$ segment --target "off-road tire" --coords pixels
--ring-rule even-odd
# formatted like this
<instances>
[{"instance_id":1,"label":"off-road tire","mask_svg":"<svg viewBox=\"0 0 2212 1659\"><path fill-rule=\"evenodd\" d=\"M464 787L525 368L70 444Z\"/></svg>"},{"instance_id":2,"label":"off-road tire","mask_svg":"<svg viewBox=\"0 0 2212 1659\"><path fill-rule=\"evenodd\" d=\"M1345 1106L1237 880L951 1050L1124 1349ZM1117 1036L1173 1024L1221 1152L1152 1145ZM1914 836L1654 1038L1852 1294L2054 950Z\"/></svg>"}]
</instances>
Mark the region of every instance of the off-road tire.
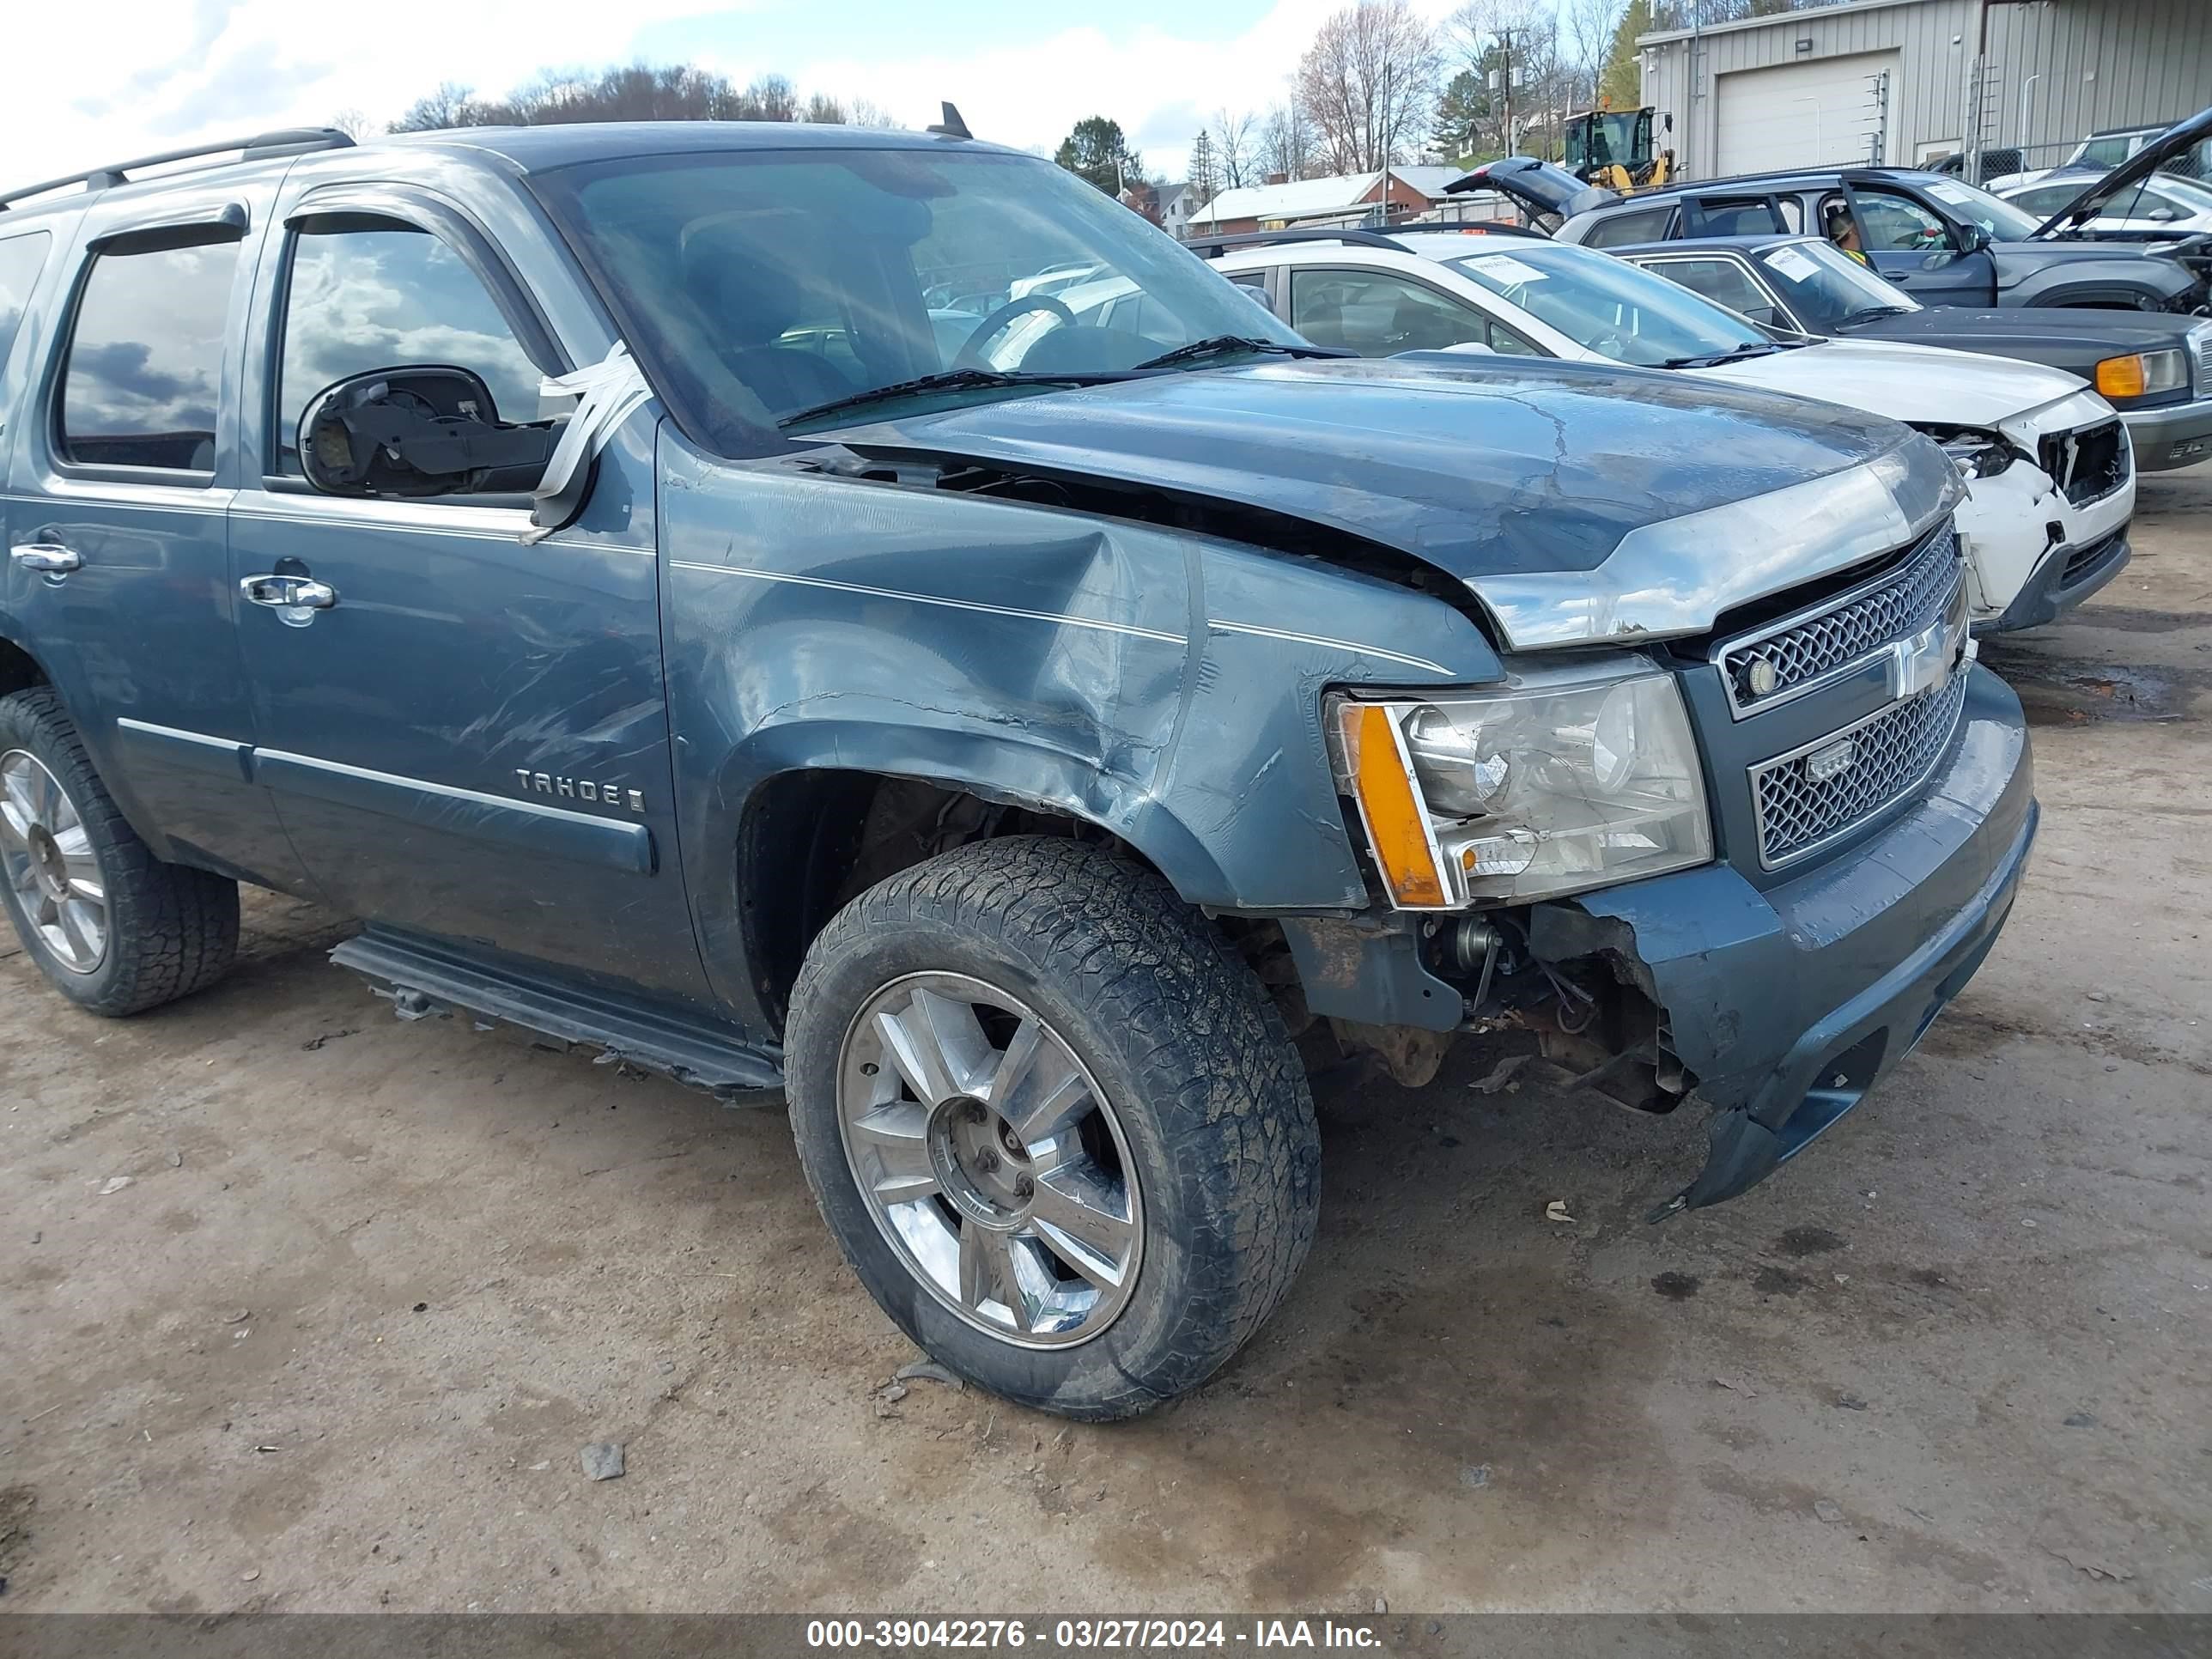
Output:
<instances>
[{"instance_id":1,"label":"off-road tire","mask_svg":"<svg viewBox=\"0 0 2212 1659\"><path fill-rule=\"evenodd\" d=\"M79 733L53 689L40 685L0 698L0 755L20 748L37 758L66 793L87 832L107 894L108 940L105 958L88 973L74 973L60 963L27 921L13 888L0 881L0 894L27 952L57 990L87 1011L109 1018L131 1015L190 994L220 978L234 960L240 922L236 883L201 870L167 863L156 857L124 817L91 764Z\"/></svg>"},{"instance_id":2,"label":"off-road tire","mask_svg":"<svg viewBox=\"0 0 2212 1659\"><path fill-rule=\"evenodd\" d=\"M1251 970L1158 874L1127 856L1067 838L1019 837L974 843L890 877L853 900L812 943L793 993L785 1055L791 1117L803 1168L825 1219L864 1285L902 1329L930 1355L976 1386L1023 1405L1084 1420L1127 1418L1195 1387L1224 1365L1282 1301L1309 1251L1317 1221L1319 1140L1308 1080L1276 1009ZM1127 1136L1143 1195L1143 1253L1134 1290L1112 1325L1079 1346L1036 1350L997 1338L957 1316L922 1285L890 1247L860 1191L841 1137L836 1077L848 1028L867 1000L894 980L919 972L963 974L1014 994L1054 1027L1109 1097Z\"/></svg>"}]
</instances>

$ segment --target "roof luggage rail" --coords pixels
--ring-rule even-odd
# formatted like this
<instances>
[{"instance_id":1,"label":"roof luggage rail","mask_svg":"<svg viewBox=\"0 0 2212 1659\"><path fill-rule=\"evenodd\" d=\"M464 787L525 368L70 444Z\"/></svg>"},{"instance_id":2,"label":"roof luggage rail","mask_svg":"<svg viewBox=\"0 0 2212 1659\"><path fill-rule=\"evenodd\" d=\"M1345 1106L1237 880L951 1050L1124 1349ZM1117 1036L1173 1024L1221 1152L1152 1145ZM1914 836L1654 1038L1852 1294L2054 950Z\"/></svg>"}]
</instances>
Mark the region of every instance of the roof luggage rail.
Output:
<instances>
[{"instance_id":1,"label":"roof luggage rail","mask_svg":"<svg viewBox=\"0 0 2212 1659\"><path fill-rule=\"evenodd\" d=\"M1378 247L1401 252L1412 252L1399 239L1405 234L1492 234L1506 236L1549 240L1543 233L1500 222L1476 221L1421 222L1409 220L1385 231L1360 228L1313 228L1187 236L1184 244L1206 258L1231 248L1297 242L1329 242Z\"/></svg>"},{"instance_id":2,"label":"roof luggage rail","mask_svg":"<svg viewBox=\"0 0 2212 1659\"><path fill-rule=\"evenodd\" d=\"M1186 246L1208 258L1206 249L1218 252L1230 248L1303 241L1329 241L1378 247L1398 252L1407 252L1394 235L1359 227L1300 228L1187 236Z\"/></svg>"},{"instance_id":3,"label":"roof luggage rail","mask_svg":"<svg viewBox=\"0 0 2212 1659\"><path fill-rule=\"evenodd\" d=\"M294 128L276 130L246 137L199 144L124 161L0 192L0 212L13 204L75 185L83 185L87 195L128 184L131 173L141 170L202 157L239 152L238 161L242 162L354 146L353 137L335 128Z\"/></svg>"}]
</instances>

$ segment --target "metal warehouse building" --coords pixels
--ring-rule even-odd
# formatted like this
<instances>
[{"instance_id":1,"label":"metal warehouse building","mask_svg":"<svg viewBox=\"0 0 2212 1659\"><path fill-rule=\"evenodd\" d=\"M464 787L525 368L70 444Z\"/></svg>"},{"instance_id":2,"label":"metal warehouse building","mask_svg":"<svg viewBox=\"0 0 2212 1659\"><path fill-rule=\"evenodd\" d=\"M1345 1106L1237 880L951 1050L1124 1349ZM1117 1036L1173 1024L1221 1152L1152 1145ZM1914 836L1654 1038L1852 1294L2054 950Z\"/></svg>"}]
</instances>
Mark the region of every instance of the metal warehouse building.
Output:
<instances>
[{"instance_id":1,"label":"metal warehouse building","mask_svg":"<svg viewBox=\"0 0 2212 1659\"><path fill-rule=\"evenodd\" d=\"M2212 0L1847 0L1846 4L1642 36L1644 100L1674 118L1670 143L1686 177L1701 178L1799 165L1875 160L1908 166L1964 149L1971 108L1979 105L1979 144L1985 152L2026 147L2025 165L2050 165L2074 142L2100 128L2172 122L2212 102Z\"/></svg>"}]
</instances>

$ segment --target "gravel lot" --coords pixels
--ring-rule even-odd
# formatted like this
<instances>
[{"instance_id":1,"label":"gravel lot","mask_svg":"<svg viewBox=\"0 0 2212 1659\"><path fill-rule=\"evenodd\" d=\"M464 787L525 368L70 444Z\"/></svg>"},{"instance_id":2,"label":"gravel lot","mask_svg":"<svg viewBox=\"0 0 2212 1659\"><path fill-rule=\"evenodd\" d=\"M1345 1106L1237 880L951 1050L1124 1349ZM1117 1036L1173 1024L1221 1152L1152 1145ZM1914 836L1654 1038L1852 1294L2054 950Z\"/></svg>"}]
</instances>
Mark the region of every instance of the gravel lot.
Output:
<instances>
[{"instance_id":1,"label":"gravel lot","mask_svg":"<svg viewBox=\"0 0 2212 1659\"><path fill-rule=\"evenodd\" d=\"M66 1012L19 953L0 961L0 1565L7 1609L1059 1610L1769 1608L2212 1610L2212 765L2202 713L2212 675L2212 468L2143 481L2135 564L2078 619L1986 653L2031 700L2045 822L2034 869L1996 954L1914 1059L1814 1153L1737 1203L1652 1229L1639 1217L1695 1166L1701 1123L1649 1121L1520 1088L1479 1093L1491 1057L1469 1050L1419 1094L1370 1083L1324 1096L1325 1214L1311 1264L1284 1312L1200 1395L1130 1426L1074 1428L921 1380L894 1402L878 1391L914 1355L849 1277L810 1205L783 1120L437 1021L407 1026L320 957L343 924L267 895L249 906L249 961L213 994L125 1024ZM588 1480L579 1452L594 1441L626 1447L622 1479Z\"/></svg>"}]
</instances>

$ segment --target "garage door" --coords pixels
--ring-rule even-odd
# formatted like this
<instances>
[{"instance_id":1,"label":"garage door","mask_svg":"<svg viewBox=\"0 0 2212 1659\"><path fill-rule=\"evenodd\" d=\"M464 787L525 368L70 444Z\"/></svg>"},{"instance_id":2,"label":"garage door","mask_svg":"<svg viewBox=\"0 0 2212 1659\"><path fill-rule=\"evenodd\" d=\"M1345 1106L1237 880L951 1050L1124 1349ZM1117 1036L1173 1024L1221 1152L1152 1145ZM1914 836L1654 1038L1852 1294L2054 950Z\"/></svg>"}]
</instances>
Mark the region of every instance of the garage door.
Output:
<instances>
[{"instance_id":1,"label":"garage door","mask_svg":"<svg viewBox=\"0 0 2212 1659\"><path fill-rule=\"evenodd\" d=\"M1723 175L1814 164L1840 164L1867 160L1869 137L1879 125L1873 78L1887 70L1893 101L1899 93L1899 52L1888 51L1731 72L1717 76L1718 173Z\"/></svg>"}]
</instances>

